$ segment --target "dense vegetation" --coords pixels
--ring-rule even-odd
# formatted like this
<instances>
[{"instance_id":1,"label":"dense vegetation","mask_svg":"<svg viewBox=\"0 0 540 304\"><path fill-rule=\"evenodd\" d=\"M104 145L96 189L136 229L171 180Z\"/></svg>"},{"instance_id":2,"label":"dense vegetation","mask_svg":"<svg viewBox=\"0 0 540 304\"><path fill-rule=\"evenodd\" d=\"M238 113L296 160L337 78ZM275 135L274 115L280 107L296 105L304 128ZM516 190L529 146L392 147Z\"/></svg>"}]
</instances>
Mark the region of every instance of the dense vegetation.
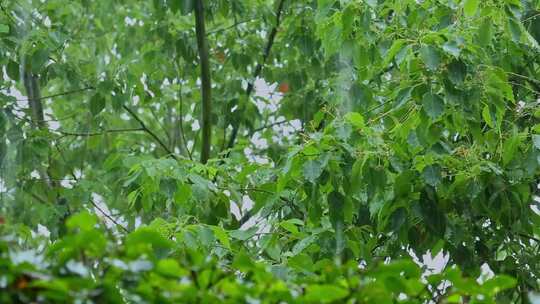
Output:
<instances>
[{"instance_id":1,"label":"dense vegetation","mask_svg":"<svg viewBox=\"0 0 540 304\"><path fill-rule=\"evenodd\" d=\"M540 303L540 200L537 196L540 171L540 0L162 0L146 1L124 0L0 0L0 303ZM440 272L428 269L428 256L438 256Z\"/></svg>"}]
</instances>

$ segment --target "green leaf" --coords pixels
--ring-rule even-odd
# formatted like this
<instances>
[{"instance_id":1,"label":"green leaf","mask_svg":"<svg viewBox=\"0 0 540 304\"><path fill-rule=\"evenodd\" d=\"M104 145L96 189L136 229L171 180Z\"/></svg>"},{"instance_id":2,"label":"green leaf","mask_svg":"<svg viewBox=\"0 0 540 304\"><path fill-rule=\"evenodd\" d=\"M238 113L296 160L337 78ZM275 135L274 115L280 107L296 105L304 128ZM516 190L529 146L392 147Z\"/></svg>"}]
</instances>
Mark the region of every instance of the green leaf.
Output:
<instances>
[{"instance_id":1,"label":"green leaf","mask_svg":"<svg viewBox=\"0 0 540 304\"><path fill-rule=\"evenodd\" d=\"M379 191L385 188L387 179L386 173L383 169L373 166L370 162L366 162L362 168L362 181L365 186L367 186L367 193L368 197L372 197Z\"/></svg>"},{"instance_id":2,"label":"green leaf","mask_svg":"<svg viewBox=\"0 0 540 304\"><path fill-rule=\"evenodd\" d=\"M291 220L282 221L279 225L284 229L290 232L295 235L299 233L298 226L303 226L304 224L304 222L300 220L296 219L289 219Z\"/></svg>"},{"instance_id":3,"label":"green leaf","mask_svg":"<svg viewBox=\"0 0 540 304\"><path fill-rule=\"evenodd\" d=\"M465 14L467 17L471 17L475 15L477 11L479 4L479 0L465 0L464 5L464 10Z\"/></svg>"},{"instance_id":4,"label":"green leaf","mask_svg":"<svg viewBox=\"0 0 540 304\"><path fill-rule=\"evenodd\" d=\"M496 276L488 280L482 284L483 289L487 290L490 294L496 294L500 292L514 287L517 283L516 279L513 278L507 275L496 275Z\"/></svg>"},{"instance_id":5,"label":"green leaf","mask_svg":"<svg viewBox=\"0 0 540 304\"><path fill-rule=\"evenodd\" d=\"M230 250L231 248L229 237L226 231L222 228L218 226L210 226L211 230L212 229L215 236L224 247Z\"/></svg>"},{"instance_id":6,"label":"green leaf","mask_svg":"<svg viewBox=\"0 0 540 304\"><path fill-rule=\"evenodd\" d=\"M441 170L440 166L436 165L431 165L426 167L425 167L423 171L423 176L426 182L430 185L435 187L436 186L440 184L441 180Z\"/></svg>"},{"instance_id":7,"label":"green leaf","mask_svg":"<svg viewBox=\"0 0 540 304\"><path fill-rule=\"evenodd\" d=\"M455 57L459 57L460 53L461 53L461 49L457 43L456 41L452 40L445 43L444 43L442 47L444 51L451 55Z\"/></svg>"},{"instance_id":8,"label":"green leaf","mask_svg":"<svg viewBox=\"0 0 540 304\"><path fill-rule=\"evenodd\" d=\"M429 70L433 71L437 70L440 65L441 61L441 59L438 50L434 47L430 45L426 45L422 47L421 47L419 52L421 58L426 65Z\"/></svg>"},{"instance_id":9,"label":"green leaf","mask_svg":"<svg viewBox=\"0 0 540 304\"><path fill-rule=\"evenodd\" d=\"M514 134L513 136L504 142L503 149L503 165L507 165L508 164L515 158L516 154L518 151L520 143L520 138L518 134Z\"/></svg>"},{"instance_id":10,"label":"green leaf","mask_svg":"<svg viewBox=\"0 0 540 304\"><path fill-rule=\"evenodd\" d=\"M156 271L162 275L168 276L170 277L179 278L183 276L188 274L188 273L185 269L181 268L177 261L172 259L163 259L158 262L156 267Z\"/></svg>"},{"instance_id":11,"label":"green leaf","mask_svg":"<svg viewBox=\"0 0 540 304\"><path fill-rule=\"evenodd\" d=\"M68 228L72 230L77 228L81 230L82 231L87 231L95 229L97 222L98 221L96 216L91 214L88 212L82 212L80 213L72 216L67 220L66 225Z\"/></svg>"},{"instance_id":12,"label":"green leaf","mask_svg":"<svg viewBox=\"0 0 540 304\"><path fill-rule=\"evenodd\" d=\"M13 80L18 81L20 80L20 73L19 64L13 61L9 61L6 67L7 76Z\"/></svg>"},{"instance_id":13,"label":"green leaf","mask_svg":"<svg viewBox=\"0 0 540 304\"><path fill-rule=\"evenodd\" d=\"M477 38L479 46L484 47L491 43L492 38L493 34L493 29L492 20L489 19L491 18L486 18L482 23L478 29Z\"/></svg>"},{"instance_id":14,"label":"green leaf","mask_svg":"<svg viewBox=\"0 0 540 304\"><path fill-rule=\"evenodd\" d=\"M495 126L495 122L491 111L489 106L487 105L485 105L482 112L482 116L484 120L489 127L494 128Z\"/></svg>"},{"instance_id":15,"label":"green leaf","mask_svg":"<svg viewBox=\"0 0 540 304\"><path fill-rule=\"evenodd\" d=\"M241 251L236 254L232 265L237 269L241 271L248 272L252 270L255 266L254 263L246 253L246 252Z\"/></svg>"},{"instance_id":16,"label":"green leaf","mask_svg":"<svg viewBox=\"0 0 540 304\"><path fill-rule=\"evenodd\" d=\"M354 24L355 19L357 15L357 13L355 9L356 6L353 4L351 4L346 6L342 13L342 21L343 35L344 39L348 39L352 33L355 27Z\"/></svg>"},{"instance_id":17,"label":"green leaf","mask_svg":"<svg viewBox=\"0 0 540 304\"><path fill-rule=\"evenodd\" d=\"M175 203L183 206L187 206L188 203L192 196L192 190L190 185L182 183L183 184L178 185L174 196Z\"/></svg>"},{"instance_id":18,"label":"green leaf","mask_svg":"<svg viewBox=\"0 0 540 304\"><path fill-rule=\"evenodd\" d=\"M451 62L448 66L448 76L451 82L455 84L455 85L459 85L463 83L466 77L467 73L467 65L461 61L456 60Z\"/></svg>"},{"instance_id":19,"label":"green leaf","mask_svg":"<svg viewBox=\"0 0 540 304\"><path fill-rule=\"evenodd\" d=\"M309 285L306 289L306 293L303 300L307 302L328 303L337 301L344 298L348 296L349 293L347 289L334 285Z\"/></svg>"},{"instance_id":20,"label":"green leaf","mask_svg":"<svg viewBox=\"0 0 540 304\"><path fill-rule=\"evenodd\" d=\"M373 97L371 89L367 86L363 84L360 84L355 82L351 87L350 91L349 92L349 97L356 109L356 106L360 106L362 109L366 109L373 101Z\"/></svg>"},{"instance_id":21,"label":"green leaf","mask_svg":"<svg viewBox=\"0 0 540 304\"><path fill-rule=\"evenodd\" d=\"M141 255L145 254L149 254L157 256L165 256L170 248L172 247L172 242L165 238L160 232L148 227L141 227L131 233L126 237L125 242L125 246L128 256L132 257Z\"/></svg>"},{"instance_id":22,"label":"green leaf","mask_svg":"<svg viewBox=\"0 0 540 304\"><path fill-rule=\"evenodd\" d=\"M102 97L101 94L97 93L98 94L94 94L92 98L90 100L90 111L94 117L95 116L98 115L105 107L106 103L105 100L106 99Z\"/></svg>"},{"instance_id":23,"label":"green leaf","mask_svg":"<svg viewBox=\"0 0 540 304\"><path fill-rule=\"evenodd\" d=\"M309 246L314 243L317 239L317 235L311 235L301 240L294 245L291 251L294 256L298 255L300 253Z\"/></svg>"},{"instance_id":24,"label":"green leaf","mask_svg":"<svg viewBox=\"0 0 540 304\"><path fill-rule=\"evenodd\" d=\"M345 115L345 120L358 129L362 129L365 128L365 124L363 116L359 113L354 112L350 112Z\"/></svg>"},{"instance_id":25,"label":"green leaf","mask_svg":"<svg viewBox=\"0 0 540 304\"><path fill-rule=\"evenodd\" d=\"M392 45L388 51L385 55L383 63L383 66L387 66L394 58L396 54L400 51L403 46L405 42L404 40L398 39L399 40L395 40Z\"/></svg>"},{"instance_id":26,"label":"green leaf","mask_svg":"<svg viewBox=\"0 0 540 304\"><path fill-rule=\"evenodd\" d=\"M501 69L492 69L487 72L486 83L486 91L493 94L495 96L502 96L513 103L515 103L515 99L513 89L509 82L507 75L505 71ZM497 104L494 105L497 106Z\"/></svg>"},{"instance_id":27,"label":"green leaf","mask_svg":"<svg viewBox=\"0 0 540 304\"><path fill-rule=\"evenodd\" d=\"M233 238L237 239L241 241L245 241L251 239L257 233L258 229L258 227L254 226L246 230L236 230L230 231L229 235Z\"/></svg>"},{"instance_id":28,"label":"green leaf","mask_svg":"<svg viewBox=\"0 0 540 304\"><path fill-rule=\"evenodd\" d=\"M412 87L408 87L410 88L406 88L402 89L399 91L394 103L394 110L396 110L400 108L406 104L410 99L414 88Z\"/></svg>"},{"instance_id":29,"label":"green leaf","mask_svg":"<svg viewBox=\"0 0 540 304\"><path fill-rule=\"evenodd\" d=\"M436 119L441 116L444 111L444 102L442 98L435 94L430 93L426 93L423 97L422 103L424 111L428 114L429 118Z\"/></svg>"},{"instance_id":30,"label":"green leaf","mask_svg":"<svg viewBox=\"0 0 540 304\"><path fill-rule=\"evenodd\" d=\"M512 38L513 42L518 43L520 43L522 34L522 30L519 21L518 21L513 18L509 18L508 21L508 30Z\"/></svg>"},{"instance_id":31,"label":"green leaf","mask_svg":"<svg viewBox=\"0 0 540 304\"><path fill-rule=\"evenodd\" d=\"M32 54L30 62L31 64L31 69L33 73L37 74L41 72L49 60L49 52L48 50L43 48L39 48Z\"/></svg>"},{"instance_id":32,"label":"green leaf","mask_svg":"<svg viewBox=\"0 0 540 304\"><path fill-rule=\"evenodd\" d=\"M414 180L414 175L413 171L404 171L396 177L394 184L394 192L396 197L400 197L407 196L410 192L411 194L412 186L411 184Z\"/></svg>"},{"instance_id":33,"label":"green leaf","mask_svg":"<svg viewBox=\"0 0 540 304\"><path fill-rule=\"evenodd\" d=\"M344 227L344 221L345 213L344 215L345 198L340 192L336 191L332 191L328 196L329 215L330 221L335 232L336 250L337 255L341 254L341 253L344 248L344 235L343 231Z\"/></svg>"},{"instance_id":34,"label":"green leaf","mask_svg":"<svg viewBox=\"0 0 540 304\"><path fill-rule=\"evenodd\" d=\"M322 163L320 161L316 160L308 160L304 165L303 169L303 173L306 179L314 184L316 180L322 173L323 171Z\"/></svg>"},{"instance_id":35,"label":"green leaf","mask_svg":"<svg viewBox=\"0 0 540 304\"><path fill-rule=\"evenodd\" d=\"M9 33L9 25L4 24L0 24L0 33Z\"/></svg>"}]
</instances>

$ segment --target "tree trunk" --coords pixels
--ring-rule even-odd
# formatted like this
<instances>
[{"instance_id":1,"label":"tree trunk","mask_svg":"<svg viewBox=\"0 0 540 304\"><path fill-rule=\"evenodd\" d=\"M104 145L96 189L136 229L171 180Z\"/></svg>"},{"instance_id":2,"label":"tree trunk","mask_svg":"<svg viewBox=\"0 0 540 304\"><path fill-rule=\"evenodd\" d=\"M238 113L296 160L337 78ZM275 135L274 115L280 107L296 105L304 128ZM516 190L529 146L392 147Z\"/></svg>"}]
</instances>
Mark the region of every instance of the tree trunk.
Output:
<instances>
[{"instance_id":1,"label":"tree trunk","mask_svg":"<svg viewBox=\"0 0 540 304\"><path fill-rule=\"evenodd\" d=\"M201 154L200 159L202 163L206 163L210 157L210 153L212 130L212 126L211 117L212 113L211 92L211 81L208 44L207 45L204 15L204 9L203 0L196 0L195 7L196 31L198 49L200 61L201 74L202 111L202 137Z\"/></svg>"},{"instance_id":2,"label":"tree trunk","mask_svg":"<svg viewBox=\"0 0 540 304\"><path fill-rule=\"evenodd\" d=\"M23 79L24 85L28 99L28 104L30 109L31 115L31 123L33 128L36 129L43 130L48 129L44 120L43 106L41 99L41 94L39 84L39 76L34 74L25 67L23 71ZM53 183L48 173L48 169L42 168L36 168L40 175L40 178L51 188L53 187Z\"/></svg>"}]
</instances>

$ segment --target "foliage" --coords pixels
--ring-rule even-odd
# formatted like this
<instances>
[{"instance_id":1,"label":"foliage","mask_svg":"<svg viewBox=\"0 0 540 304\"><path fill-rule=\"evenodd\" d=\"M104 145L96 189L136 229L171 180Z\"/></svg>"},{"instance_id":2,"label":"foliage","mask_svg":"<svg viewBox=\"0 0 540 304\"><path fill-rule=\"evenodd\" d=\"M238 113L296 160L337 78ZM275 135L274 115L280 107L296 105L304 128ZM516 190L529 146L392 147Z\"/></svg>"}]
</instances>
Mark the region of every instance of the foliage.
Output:
<instances>
[{"instance_id":1,"label":"foliage","mask_svg":"<svg viewBox=\"0 0 540 304\"><path fill-rule=\"evenodd\" d=\"M20 246L15 239L1 242L0 268L3 272L0 299L4 303L33 302L73 302L78 299L86 299L96 303L148 302L153 303L184 303L213 302L232 303L256 301L263 303L276 303L283 301L290 303L328 303L332 302L393 303L393 299L400 297L402 303L418 303L431 298L431 291L447 281L454 285L447 292L449 300L454 302L464 298L472 299L470 303L492 303L494 296L499 292L515 285L515 280L504 275L495 277L480 285L473 280L463 278L457 267L449 269L443 273L421 279L421 269L411 261L395 261L368 269L359 269L357 263L353 261L340 265L329 259L314 261L306 254L291 258L287 264L275 265L255 259L244 246L244 241L238 239L239 231L228 231L216 226L187 224L164 224L164 220L156 220L146 227L142 227L125 236L120 247L108 238L103 228L95 225L99 219L86 212L72 216L67 222L70 232L44 250ZM35 240L33 246L44 245L43 240Z\"/></svg>"},{"instance_id":2,"label":"foliage","mask_svg":"<svg viewBox=\"0 0 540 304\"><path fill-rule=\"evenodd\" d=\"M0 162L1 228L0 285L4 301L54 301L167 302L184 301L277 302L426 303L430 301L454 303L528 302L540 288L540 221L537 198L540 156L540 0L399 0L211 1L193 0L115 1L15 0L0 2L0 65L4 71L0 80ZM412 260L427 253L444 253L450 258L442 273L429 275ZM475 281L486 265L497 275L482 284ZM50 230L50 240L31 234L40 226ZM195 25L204 15L206 29Z\"/></svg>"}]
</instances>

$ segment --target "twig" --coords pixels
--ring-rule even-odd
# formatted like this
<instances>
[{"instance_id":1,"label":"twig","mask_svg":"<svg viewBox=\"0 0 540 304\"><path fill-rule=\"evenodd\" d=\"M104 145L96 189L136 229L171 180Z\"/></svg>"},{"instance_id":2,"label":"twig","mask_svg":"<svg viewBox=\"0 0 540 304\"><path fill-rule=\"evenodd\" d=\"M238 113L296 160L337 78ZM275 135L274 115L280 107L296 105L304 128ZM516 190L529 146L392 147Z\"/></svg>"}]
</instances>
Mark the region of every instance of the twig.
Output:
<instances>
[{"instance_id":1,"label":"twig","mask_svg":"<svg viewBox=\"0 0 540 304\"><path fill-rule=\"evenodd\" d=\"M240 228L243 225L252 217L251 210L249 210L240 218L239 223Z\"/></svg>"},{"instance_id":2,"label":"twig","mask_svg":"<svg viewBox=\"0 0 540 304\"><path fill-rule=\"evenodd\" d=\"M89 200L92 206L95 208L104 216L114 224L122 229L124 232L129 233L129 230L118 222L111 216L99 207L98 203L97 205L90 197L90 200Z\"/></svg>"},{"instance_id":3,"label":"twig","mask_svg":"<svg viewBox=\"0 0 540 304\"><path fill-rule=\"evenodd\" d=\"M102 135L108 133L113 133L132 132L145 131L145 129L141 128L128 128L124 129L113 129L105 130L101 132L95 132L81 133L73 132L61 131L56 131L65 136L71 136L86 137L97 136Z\"/></svg>"},{"instance_id":4,"label":"twig","mask_svg":"<svg viewBox=\"0 0 540 304\"><path fill-rule=\"evenodd\" d=\"M176 122L177 126L175 127L179 128L181 139L182 145L186 152L190 160L193 160L192 155L192 151L188 148L183 125L184 121L183 120L183 107L182 88L182 84L183 83L179 82L178 96L179 100L178 105L178 111L179 113L176 118ZM180 68L178 64L178 60L175 60L175 66L177 71L177 75L178 79L182 79L183 77L183 73L180 73Z\"/></svg>"},{"instance_id":5,"label":"twig","mask_svg":"<svg viewBox=\"0 0 540 304\"><path fill-rule=\"evenodd\" d=\"M206 34L207 36L215 34L220 32L225 31L243 24L255 21L256 20L258 20L258 18L254 18L252 19L236 22L229 26L223 28L219 28L208 32Z\"/></svg>"},{"instance_id":6,"label":"twig","mask_svg":"<svg viewBox=\"0 0 540 304\"><path fill-rule=\"evenodd\" d=\"M264 130L265 129L270 128L274 126L284 124L290 121L286 120L281 120L283 121L278 121L273 123L267 124L261 127L255 129L251 132L253 133Z\"/></svg>"},{"instance_id":7,"label":"twig","mask_svg":"<svg viewBox=\"0 0 540 304\"><path fill-rule=\"evenodd\" d=\"M90 196L89 202L90 200L91 205L96 208L99 212L114 224L119 227L127 233L129 233L129 230L125 227L119 223L109 214L104 211L98 204L94 202L92 198ZM68 162L67 161L59 146L55 144L54 144L60 156L63 160L64 162ZM70 174L75 182L79 182L79 179L72 170L70 170Z\"/></svg>"},{"instance_id":8,"label":"twig","mask_svg":"<svg viewBox=\"0 0 540 304\"><path fill-rule=\"evenodd\" d=\"M164 124L160 122L158 117L156 113L152 107L149 107L150 112L152 115L157 124L159 125L162 130L166 135L167 136L167 140L169 143L170 145L171 141L171 137L167 129ZM173 149L174 151L174 148Z\"/></svg>"},{"instance_id":9,"label":"twig","mask_svg":"<svg viewBox=\"0 0 540 304\"><path fill-rule=\"evenodd\" d=\"M181 96L180 94L179 113L180 111L179 126L180 130L184 147L187 153L190 160L193 160L192 153L192 152L187 145L187 143L185 135L185 131L183 125L183 101Z\"/></svg>"},{"instance_id":10,"label":"twig","mask_svg":"<svg viewBox=\"0 0 540 304\"><path fill-rule=\"evenodd\" d=\"M123 108L140 124L142 130L147 133L169 154L167 155L173 158L173 159L178 160L177 156L170 150L154 132L148 128L142 119L132 110L127 106L123 104Z\"/></svg>"},{"instance_id":11,"label":"twig","mask_svg":"<svg viewBox=\"0 0 540 304\"><path fill-rule=\"evenodd\" d=\"M264 50L262 61L258 63L255 69L253 76L253 81L247 85L246 94L249 97L253 91L254 87L254 82L262 71L264 65L269 58L271 49L273 45L281 22L281 18L285 1L286 0L280 0L277 10L276 15L276 22L269 35L268 40L266 46ZM227 145L227 149L232 149L235 143L238 133L240 126L241 126L239 121L238 123L234 124L231 136ZM226 153L224 157L228 157L229 153Z\"/></svg>"},{"instance_id":12,"label":"twig","mask_svg":"<svg viewBox=\"0 0 540 304\"><path fill-rule=\"evenodd\" d=\"M511 72L507 72L507 74L520 78L524 79L530 82L532 82L538 85L540 85L540 80L537 80L533 78L523 75Z\"/></svg>"},{"instance_id":13,"label":"twig","mask_svg":"<svg viewBox=\"0 0 540 304\"><path fill-rule=\"evenodd\" d=\"M0 10L6 15L8 19L10 19L11 22L15 25L17 24L15 20L7 10L4 6L4 5L3 1L0 1Z\"/></svg>"},{"instance_id":14,"label":"twig","mask_svg":"<svg viewBox=\"0 0 540 304\"><path fill-rule=\"evenodd\" d=\"M533 236L529 236L529 235L523 233L519 233L519 236L526 238L530 240L532 240L538 243L540 243L540 239Z\"/></svg>"},{"instance_id":15,"label":"twig","mask_svg":"<svg viewBox=\"0 0 540 304\"><path fill-rule=\"evenodd\" d=\"M537 19L535 18L540 17L540 13L536 14L535 14L527 18L522 21L523 23L527 22L532 19Z\"/></svg>"},{"instance_id":16,"label":"twig","mask_svg":"<svg viewBox=\"0 0 540 304\"><path fill-rule=\"evenodd\" d=\"M30 192L31 196L36 199L43 204L49 204L49 202L47 202L47 201L36 194L32 192Z\"/></svg>"},{"instance_id":17,"label":"twig","mask_svg":"<svg viewBox=\"0 0 540 304\"><path fill-rule=\"evenodd\" d=\"M40 98L35 98L35 100L41 100L45 99L58 97L68 95L77 93L89 90L91 90L96 89L93 87L84 87L86 88L82 88L64 92L50 95L46 96L38 97ZM26 98L28 99L17 99L17 101L30 101L30 98Z\"/></svg>"},{"instance_id":18,"label":"twig","mask_svg":"<svg viewBox=\"0 0 540 304\"><path fill-rule=\"evenodd\" d=\"M250 191L264 193L270 195L276 195L276 193L274 192L262 189L249 187L245 187L247 188L242 188L237 190L245 193ZM240 218L239 222L240 226L241 226L249 220L254 214L252 214L251 210L249 210ZM294 202L283 196L279 196L278 198L284 202L290 204Z\"/></svg>"}]
</instances>

